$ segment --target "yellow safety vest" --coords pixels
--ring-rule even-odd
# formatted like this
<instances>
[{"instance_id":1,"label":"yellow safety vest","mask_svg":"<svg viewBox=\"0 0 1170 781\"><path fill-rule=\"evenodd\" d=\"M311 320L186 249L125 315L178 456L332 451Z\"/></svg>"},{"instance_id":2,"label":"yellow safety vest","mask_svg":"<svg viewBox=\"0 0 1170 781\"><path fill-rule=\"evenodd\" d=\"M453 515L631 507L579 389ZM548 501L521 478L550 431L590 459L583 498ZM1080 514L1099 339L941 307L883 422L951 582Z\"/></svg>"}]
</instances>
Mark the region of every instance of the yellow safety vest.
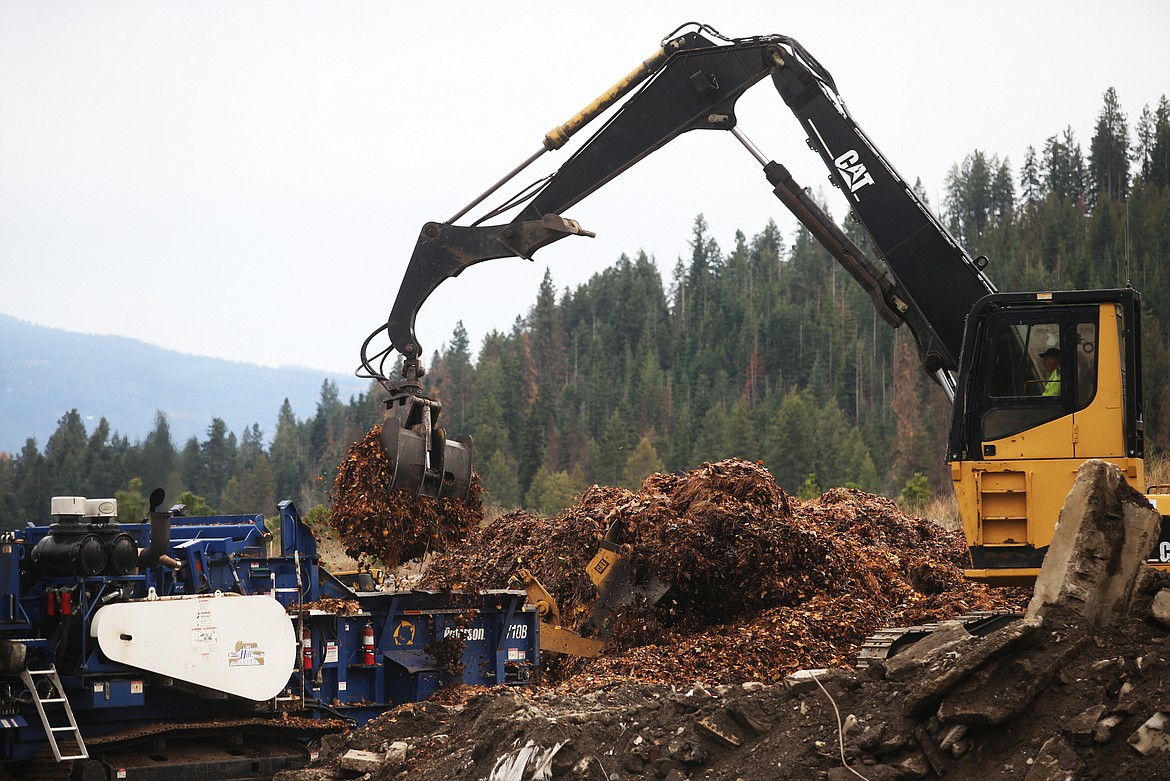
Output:
<instances>
[{"instance_id":1,"label":"yellow safety vest","mask_svg":"<svg viewBox=\"0 0 1170 781\"><path fill-rule=\"evenodd\" d=\"M1059 368L1052 372L1046 383L1042 396L1047 397L1055 397L1060 395L1060 373Z\"/></svg>"}]
</instances>

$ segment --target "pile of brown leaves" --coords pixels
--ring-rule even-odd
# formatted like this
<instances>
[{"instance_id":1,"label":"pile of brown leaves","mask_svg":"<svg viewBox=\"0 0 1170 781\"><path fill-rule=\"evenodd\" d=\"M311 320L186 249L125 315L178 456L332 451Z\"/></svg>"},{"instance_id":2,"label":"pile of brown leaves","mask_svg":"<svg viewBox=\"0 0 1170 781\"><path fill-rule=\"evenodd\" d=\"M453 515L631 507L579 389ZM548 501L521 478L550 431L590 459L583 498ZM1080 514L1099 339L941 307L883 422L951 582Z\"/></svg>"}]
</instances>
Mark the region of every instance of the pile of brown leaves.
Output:
<instances>
[{"instance_id":1,"label":"pile of brown leaves","mask_svg":"<svg viewBox=\"0 0 1170 781\"><path fill-rule=\"evenodd\" d=\"M666 683L772 681L798 668L851 664L864 637L881 627L923 623L978 610L1018 608L1026 595L973 584L962 577L967 548L961 534L901 513L892 501L853 490L835 488L813 503L787 497L763 466L736 459L704 464L683 475L652 474L637 492L593 486L576 505L548 520L519 511L501 517L431 563L429 585L478 589L503 587L519 557L558 600L565 625L585 632L595 593L585 569L606 529L615 521L623 527L636 582L658 579L671 587L657 605L634 605L613 620L606 651L598 659L549 659L549 677L575 687L624 678Z\"/></svg>"},{"instance_id":2,"label":"pile of brown leaves","mask_svg":"<svg viewBox=\"0 0 1170 781\"><path fill-rule=\"evenodd\" d=\"M362 440L352 445L339 467L331 495L331 522L349 556L362 561L372 557L387 567L393 568L404 562L422 558L428 552L446 550L451 544L462 541L484 518L478 477L473 475L470 496L464 500L446 498L437 500L401 492L387 493L390 482L390 463L380 441L381 426L375 426Z\"/></svg>"},{"instance_id":3,"label":"pile of brown leaves","mask_svg":"<svg viewBox=\"0 0 1170 781\"><path fill-rule=\"evenodd\" d=\"M351 600L329 597L324 597L316 601L305 603L299 607L301 611L321 611L343 616L352 616L362 612L362 605L356 600Z\"/></svg>"}]
</instances>

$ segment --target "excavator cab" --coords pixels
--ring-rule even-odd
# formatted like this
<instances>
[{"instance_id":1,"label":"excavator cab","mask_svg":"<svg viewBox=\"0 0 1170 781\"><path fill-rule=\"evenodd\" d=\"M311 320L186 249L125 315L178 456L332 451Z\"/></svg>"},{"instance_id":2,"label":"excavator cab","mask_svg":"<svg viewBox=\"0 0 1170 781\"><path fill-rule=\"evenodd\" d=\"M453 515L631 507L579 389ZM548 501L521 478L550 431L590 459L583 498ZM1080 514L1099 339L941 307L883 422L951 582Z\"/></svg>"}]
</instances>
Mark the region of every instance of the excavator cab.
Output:
<instances>
[{"instance_id":1,"label":"excavator cab","mask_svg":"<svg viewBox=\"0 0 1170 781\"><path fill-rule=\"evenodd\" d=\"M994 294L976 304L969 319L963 352L965 357L950 435L948 459L972 558L968 577L1006 585L1030 583L1038 571L1080 464L1094 457L1114 463L1137 489L1145 489L1140 349L1140 295L1133 289L1113 290ZM1046 355L1055 358L1055 374L1041 363Z\"/></svg>"}]
</instances>

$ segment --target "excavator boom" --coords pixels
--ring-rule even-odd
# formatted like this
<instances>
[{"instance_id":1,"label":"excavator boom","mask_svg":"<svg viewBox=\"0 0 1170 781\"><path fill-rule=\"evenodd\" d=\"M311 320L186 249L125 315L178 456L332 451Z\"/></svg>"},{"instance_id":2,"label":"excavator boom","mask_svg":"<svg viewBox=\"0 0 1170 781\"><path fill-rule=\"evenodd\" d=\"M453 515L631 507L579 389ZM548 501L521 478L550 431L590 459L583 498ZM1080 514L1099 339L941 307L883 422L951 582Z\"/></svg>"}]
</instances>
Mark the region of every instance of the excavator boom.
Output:
<instances>
[{"instance_id":1,"label":"excavator boom","mask_svg":"<svg viewBox=\"0 0 1170 781\"><path fill-rule=\"evenodd\" d=\"M828 71L793 38L776 34L731 40L705 25L687 25L666 36L659 50L544 139L540 149L448 222L425 224L389 317L373 336L386 335L390 345L374 354L371 337L362 348L363 371L393 391L384 443L395 467L393 488L435 495L459 495L470 483L470 442L448 442L437 425L438 403L421 395L421 347L414 333L415 314L438 285L473 264L503 256L529 258L542 247L571 235L593 235L562 213L650 154L686 132L698 130L726 131L756 159L777 197L869 294L878 314L893 326L905 325L913 337L923 369L952 399L952 423L947 456L974 565L969 575L992 580L1028 580L1044 556L1064 498L1081 463L1090 458L1108 459L1144 488L1144 425L1141 395L1140 297L1131 290L999 294L985 273L986 257L973 258L950 234L851 116ZM809 146L820 156L855 217L868 231L875 257L867 256L782 166L762 153L738 126L735 108L740 96L767 77L806 132ZM544 153L559 147L614 105L598 129L572 152L555 173L462 227L453 224ZM396 353L403 355L405 384L387 380L383 364ZM623 590L614 576L598 588L607 603L620 605ZM1045 367L1042 356L1058 355L1059 374ZM1170 530L1163 533L1165 558L1170 564ZM617 558L601 563L620 575Z\"/></svg>"},{"instance_id":2,"label":"excavator boom","mask_svg":"<svg viewBox=\"0 0 1170 781\"><path fill-rule=\"evenodd\" d=\"M383 437L395 477L391 488L433 496L460 495L470 483L470 441L457 447L433 435L438 429L436 401L421 394L421 346L415 333L415 319L424 302L442 282L483 261L507 257L531 258L536 251L569 235L593 236L562 213L673 139L692 130L730 131L759 161L776 195L867 291L881 317L894 326L906 323L914 334L925 369L953 394L964 313L982 296L995 291L981 269L943 229L851 119L827 74L794 39L778 35L728 40L704 25L693 29L667 37L655 53L573 117L547 134L536 152L447 222L428 222L421 231L389 317L363 344L359 376L379 380L390 392ZM887 267L868 258L778 162L767 160L737 128L735 104L746 91L768 77L811 134L861 220L870 228ZM522 197L490 211L467 227L453 224L544 153L557 148L624 96L626 100L549 178ZM404 383L387 377L387 364L402 355ZM483 224L507 211L516 212L509 222ZM381 338L390 343L376 351L374 343Z\"/></svg>"}]
</instances>

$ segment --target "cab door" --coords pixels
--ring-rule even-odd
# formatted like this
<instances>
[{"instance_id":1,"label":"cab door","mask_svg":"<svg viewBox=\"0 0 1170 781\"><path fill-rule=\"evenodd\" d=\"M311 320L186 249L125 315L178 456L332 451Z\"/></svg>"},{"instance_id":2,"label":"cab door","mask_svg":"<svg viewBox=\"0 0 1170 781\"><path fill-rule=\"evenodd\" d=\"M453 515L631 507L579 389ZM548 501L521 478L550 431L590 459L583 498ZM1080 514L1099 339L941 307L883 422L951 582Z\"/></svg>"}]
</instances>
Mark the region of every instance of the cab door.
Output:
<instances>
[{"instance_id":1,"label":"cab door","mask_svg":"<svg viewBox=\"0 0 1170 781\"><path fill-rule=\"evenodd\" d=\"M1089 374L1077 355L1096 356L1096 307L1047 307L1042 310L1008 310L989 317L979 363L983 381L978 385L969 422L980 459L967 463L975 523L968 531L972 545L1024 552L1044 546L1076 472L1078 391L1082 386L1095 387L1095 362ZM1043 355L1055 349L1059 354L1055 372L1046 367Z\"/></svg>"},{"instance_id":2,"label":"cab door","mask_svg":"<svg viewBox=\"0 0 1170 781\"><path fill-rule=\"evenodd\" d=\"M1074 412L1076 405L1075 359L1078 337L1077 322L1097 322L1095 309L1058 310L1052 308L1042 312L1005 311L989 319L980 363L984 376L975 401L976 415L971 421L982 459L992 461L1027 459L1062 459L1075 457ZM1058 374L1050 374L1045 368L1041 354L1053 349L1060 352Z\"/></svg>"},{"instance_id":3,"label":"cab door","mask_svg":"<svg viewBox=\"0 0 1170 781\"><path fill-rule=\"evenodd\" d=\"M1074 454L1078 459L1099 458L1117 459L1126 457L1125 434L1126 384L1124 319L1119 304L1101 303L1097 318L1091 321L1087 318L1077 323L1072 368L1075 372L1074 401Z\"/></svg>"}]
</instances>

